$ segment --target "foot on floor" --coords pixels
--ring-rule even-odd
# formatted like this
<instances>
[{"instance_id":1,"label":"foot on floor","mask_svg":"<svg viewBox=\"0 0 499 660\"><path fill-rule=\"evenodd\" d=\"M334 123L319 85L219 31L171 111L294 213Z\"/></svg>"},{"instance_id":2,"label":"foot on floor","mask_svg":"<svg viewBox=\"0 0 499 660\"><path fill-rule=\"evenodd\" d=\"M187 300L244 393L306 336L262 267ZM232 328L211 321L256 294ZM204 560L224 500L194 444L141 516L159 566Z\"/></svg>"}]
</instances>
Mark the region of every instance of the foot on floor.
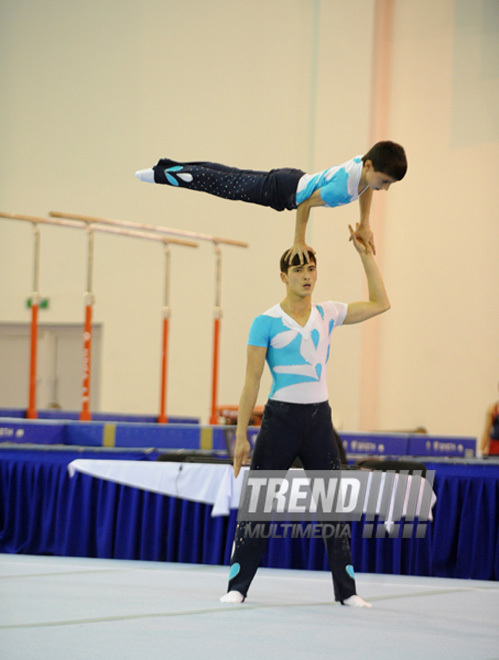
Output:
<instances>
[{"instance_id":1,"label":"foot on floor","mask_svg":"<svg viewBox=\"0 0 499 660\"><path fill-rule=\"evenodd\" d=\"M357 595L353 595L343 601L342 600L342 604L346 606L361 608L372 608L372 604L365 601Z\"/></svg>"},{"instance_id":2,"label":"foot on floor","mask_svg":"<svg viewBox=\"0 0 499 660\"><path fill-rule=\"evenodd\" d=\"M225 603L241 604L244 600L244 596L240 592L236 591L230 591L220 598L220 602Z\"/></svg>"}]
</instances>

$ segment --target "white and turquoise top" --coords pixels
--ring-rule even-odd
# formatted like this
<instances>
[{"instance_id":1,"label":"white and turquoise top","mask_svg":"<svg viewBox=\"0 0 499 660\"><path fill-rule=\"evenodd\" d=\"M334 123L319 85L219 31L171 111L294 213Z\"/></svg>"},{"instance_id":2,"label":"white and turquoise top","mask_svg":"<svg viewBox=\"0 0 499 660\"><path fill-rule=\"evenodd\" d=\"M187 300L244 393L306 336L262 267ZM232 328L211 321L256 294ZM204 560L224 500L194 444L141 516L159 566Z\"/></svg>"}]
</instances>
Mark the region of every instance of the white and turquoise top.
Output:
<instances>
[{"instance_id":1,"label":"white and turquoise top","mask_svg":"<svg viewBox=\"0 0 499 660\"><path fill-rule=\"evenodd\" d=\"M314 174L304 174L298 182L296 197L296 202L297 206L310 197L316 190L320 189L320 194L325 206L330 207L335 207L347 204L357 200L359 196L358 189L363 166L362 160L362 156L357 156L345 163L330 168Z\"/></svg>"},{"instance_id":2,"label":"white and turquoise top","mask_svg":"<svg viewBox=\"0 0 499 660\"><path fill-rule=\"evenodd\" d=\"M279 303L254 319L249 334L248 344L267 348L266 359L272 375L273 383L269 397L274 400L300 404L319 403L328 400L326 368L330 350L331 335L334 328L342 324L347 313L348 304L329 301L313 305L310 316L304 327L284 312Z\"/></svg>"}]
</instances>

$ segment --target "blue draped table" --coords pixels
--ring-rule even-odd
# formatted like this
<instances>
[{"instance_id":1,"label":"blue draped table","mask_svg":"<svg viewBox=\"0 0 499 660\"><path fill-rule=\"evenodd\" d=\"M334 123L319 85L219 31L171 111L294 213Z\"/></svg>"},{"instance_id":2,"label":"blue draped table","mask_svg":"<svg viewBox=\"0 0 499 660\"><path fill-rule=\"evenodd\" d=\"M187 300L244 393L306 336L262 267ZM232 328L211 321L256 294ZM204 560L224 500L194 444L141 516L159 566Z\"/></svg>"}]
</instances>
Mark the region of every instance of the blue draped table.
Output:
<instances>
[{"instance_id":1,"label":"blue draped table","mask_svg":"<svg viewBox=\"0 0 499 660\"><path fill-rule=\"evenodd\" d=\"M0 552L214 564L228 564L236 525L236 510L229 515L213 517L211 505L166 496L95 478L78 473L71 479L66 468L71 461L81 458L94 458L128 460L156 460L158 452L93 452L45 450L25 449L0 449ZM362 539L362 522L351 524L351 543L353 560L357 571L364 572L497 580L499 573L499 464L454 464L426 462L427 468L436 471L434 489L438 500L433 511L434 521L428 524L425 538L396 538ZM270 538L262 563L266 567L328 570L322 538Z\"/></svg>"}]
</instances>

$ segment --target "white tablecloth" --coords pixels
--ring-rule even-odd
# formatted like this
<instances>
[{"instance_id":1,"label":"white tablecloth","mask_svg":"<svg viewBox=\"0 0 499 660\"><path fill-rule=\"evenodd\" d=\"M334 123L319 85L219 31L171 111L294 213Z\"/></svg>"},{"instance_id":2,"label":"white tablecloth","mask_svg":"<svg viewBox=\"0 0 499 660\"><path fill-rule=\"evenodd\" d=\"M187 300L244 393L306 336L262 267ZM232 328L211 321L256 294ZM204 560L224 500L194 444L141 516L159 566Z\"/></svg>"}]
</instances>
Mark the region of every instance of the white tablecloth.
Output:
<instances>
[{"instance_id":1,"label":"white tablecloth","mask_svg":"<svg viewBox=\"0 0 499 660\"><path fill-rule=\"evenodd\" d=\"M68 466L70 477L79 472L98 478L166 495L213 505L212 515L228 515L230 510L238 507L243 479L242 473L234 480L232 465L228 465L164 462L105 460L78 459L71 462Z\"/></svg>"}]
</instances>

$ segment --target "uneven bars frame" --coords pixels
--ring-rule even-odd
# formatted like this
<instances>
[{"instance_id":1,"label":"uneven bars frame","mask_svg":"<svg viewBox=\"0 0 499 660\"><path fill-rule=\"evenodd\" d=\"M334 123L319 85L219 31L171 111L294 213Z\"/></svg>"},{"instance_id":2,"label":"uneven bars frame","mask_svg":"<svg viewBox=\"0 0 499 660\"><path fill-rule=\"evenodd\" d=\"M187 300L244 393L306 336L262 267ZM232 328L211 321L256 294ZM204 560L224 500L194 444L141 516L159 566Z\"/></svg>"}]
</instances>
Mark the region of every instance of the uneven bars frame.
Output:
<instances>
[{"instance_id":1,"label":"uneven bars frame","mask_svg":"<svg viewBox=\"0 0 499 660\"><path fill-rule=\"evenodd\" d=\"M171 238L141 231L133 231L110 227L101 227L94 225L90 225L84 221L72 222L62 219L57 220L28 215L0 212L0 217L7 219L33 222L35 234L35 247L34 292L32 298L32 315L31 336L29 402L27 412L27 418L36 418L36 386L38 319L38 310L40 297L38 292L39 276L39 237L38 224L44 224L74 228L86 229L88 234L87 279L87 290L85 294L85 314L84 337L84 364L82 406L79 420L86 421L92 419L89 406L90 400L90 377L92 326L92 309L94 298L92 291L93 237L93 230L146 239L159 241L164 244L165 252L165 304L163 308L163 326L161 372L160 412L157 421L164 424L168 421L166 413L168 330L170 311L169 307L170 243L191 247L198 247L198 244L192 241Z\"/></svg>"},{"instance_id":2,"label":"uneven bars frame","mask_svg":"<svg viewBox=\"0 0 499 660\"><path fill-rule=\"evenodd\" d=\"M215 283L215 305L213 311L214 324L213 337L213 358L210 425L218 424L218 406L217 402L218 390L219 360L220 328L222 315L221 300L221 263L222 257L219 245L224 244L239 247L249 247L248 243L232 239L226 239L205 234L142 223L138 223L78 214L50 211L49 216L57 218L64 218L86 222L127 227L157 232L163 234L172 234L186 236L213 243L215 251L216 266Z\"/></svg>"},{"instance_id":3,"label":"uneven bars frame","mask_svg":"<svg viewBox=\"0 0 499 660\"><path fill-rule=\"evenodd\" d=\"M36 405L36 386L37 364L38 330L38 317L40 301L41 301L39 290L40 250L40 234L38 225L33 224L34 246L33 281L33 290L30 302L32 319L31 322L30 345L29 395L28 406L26 413L27 419L35 419L38 417Z\"/></svg>"},{"instance_id":4,"label":"uneven bars frame","mask_svg":"<svg viewBox=\"0 0 499 660\"><path fill-rule=\"evenodd\" d=\"M138 223L129 221L112 219L72 213L64 213L56 211L50 211L48 215L54 218L62 218L104 225L115 225L121 227L127 227L135 229L156 232L162 234L187 237L198 240L247 248L249 244L240 240L222 238L207 234L194 232L186 230L182 230L144 223Z\"/></svg>"}]
</instances>

